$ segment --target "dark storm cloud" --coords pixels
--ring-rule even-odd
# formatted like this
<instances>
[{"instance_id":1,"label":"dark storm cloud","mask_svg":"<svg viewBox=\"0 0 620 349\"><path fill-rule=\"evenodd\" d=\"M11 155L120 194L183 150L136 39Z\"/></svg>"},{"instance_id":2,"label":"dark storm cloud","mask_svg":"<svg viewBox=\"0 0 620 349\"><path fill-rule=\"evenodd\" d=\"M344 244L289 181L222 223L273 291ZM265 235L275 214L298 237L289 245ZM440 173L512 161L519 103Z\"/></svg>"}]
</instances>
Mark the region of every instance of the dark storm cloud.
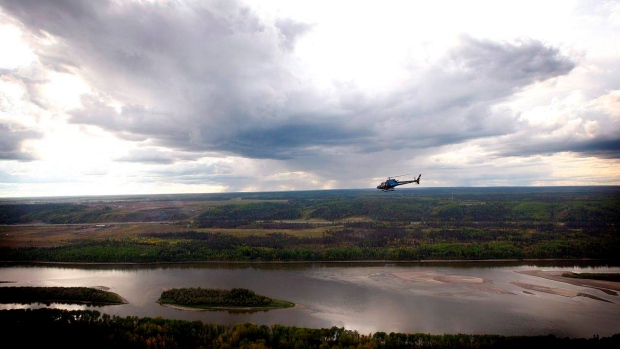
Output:
<instances>
[{"instance_id":1,"label":"dark storm cloud","mask_svg":"<svg viewBox=\"0 0 620 349\"><path fill-rule=\"evenodd\" d=\"M291 159L332 152L371 153L385 151L431 148L512 133L520 127L512 111L494 107L532 83L568 74L576 65L557 50L538 41L496 42L463 37L460 44L432 66L423 69L411 68L411 77L388 95L379 97L346 85L338 85L333 95L327 95L307 83L296 70L293 52L296 43L312 26L283 18L274 23L263 22L250 10L233 2L211 3L204 5L169 2L164 4L140 2L117 5L110 1L34 1L0 0L3 8L35 33L48 32L59 40L57 45L39 46L37 51L44 63L58 70L74 69L101 93L83 99L83 108L72 112L71 122L99 126L122 138L188 152L218 152L262 159ZM173 162L173 158L157 156L134 156L130 154L120 160L132 161ZM107 105L110 100L122 104L120 111Z\"/></svg>"},{"instance_id":2,"label":"dark storm cloud","mask_svg":"<svg viewBox=\"0 0 620 349\"><path fill-rule=\"evenodd\" d=\"M513 143L506 143L498 146L498 156L517 156L550 155L562 152L571 152L580 153L587 156L612 159L620 159L620 137L612 139L588 139L588 140L568 138L549 140L528 139L526 143L517 141Z\"/></svg>"},{"instance_id":3,"label":"dark storm cloud","mask_svg":"<svg viewBox=\"0 0 620 349\"><path fill-rule=\"evenodd\" d=\"M451 51L433 67L417 72L415 67L411 68L413 78L401 89L381 102L380 107L370 112L376 122L372 125L383 131L377 143L384 146L370 145L365 149L387 149L425 148L460 143L473 139L493 137L514 133L521 127L513 111L495 106L507 100L520 90L535 82L567 74L576 66L554 48L548 47L537 41L526 41L514 43L498 43L477 40L470 37L463 37L459 45Z\"/></svg>"},{"instance_id":4,"label":"dark storm cloud","mask_svg":"<svg viewBox=\"0 0 620 349\"><path fill-rule=\"evenodd\" d=\"M0 160L13 160L28 161L36 159L33 155L22 150L21 145L24 140L36 138L40 138L42 135L37 132L26 130L14 130L6 124L0 122Z\"/></svg>"},{"instance_id":5,"label":"dark storm cloud","mask_svg":"<svg viewBox=\"0 0 620 349\"><path fill-rule=\"evenodd\" d=\"M261 134L274 119L279 126L297 106L309 103L315 107L322 103L312 101L316 93L298 85L292 73L284 68L288 59L281 47L293 48L294 42L307 28L302 24L282 19L277 24L262 23L247 9L224 1L225 9L214 9L196 5L167 4L127 3L117 7L111 6L111 2L101 1L91 3L76 1L51 2L44 1L2 1L3 7L24 23L34 32L48 32L56 37L59 43L50 47L39 47L44 62L58 70L74 68L104 95L84 99L84 109L72 112L72 122L95 125L116 133L124 139L143 140L147 139L172 148L197 151L239 149L244 147L232 146L231 137L251 138L249 129L256 126ZM100 101L99 97L124 104L120 113ZM273 152L258 144L265 156ZM302 93L304 100L297 104Z\"/></svg>"},{"instance_id":6,"label":"dark storm cloud","mask_svg":"<svg viewBox=\"0 0 620 349\"><path fill-rule=\"evenodd\" d=\"M439 98L432 99L442 110L454 107L466 107L480 102L490 105L498 101L504 100L523 88L533 83L568 74L576 66L573 62L563 55L555 48L546 46L540 42L533 40L510 43L479 40L465 36L461 39L460 45L453 49L433 74L438 74L439 80L432 85L433 91L437 92Z\"/></svg>"},{"instance_id":7,"label":"dark storm cloud","mask_svg":"<svg viewBox=\"0 0 620 349\"><path fill-rule=\"evenodd\" d=\"M74 121L99 125L116 132L124 138L137 137L149 138L164 146L191 151L218 151L254 158L287 159L321 153L321 147L346 147L360 153L412 148L427 148L464 142L468 140L512 133L518 127L515 116L508 110L492 109L493 105L512 96L514 92L534 82L569 73L574 65L554 49L546 47L538 42L522 42L515 44L483 42L463 37L462 44L418 80L411 79L401 91L389 96L367 100L365 95L343 88L339 91L341 98L339 104L323 102L316 91L298 89L287 71L275 68L263 73L248 70L249 78L237 72L227 77L221 77L222 84L196 85L197 89L189 94L196 96L186 111L158 110L136 105L128 105L119 113L95 100L83 109L74 113ZM524 64L527 56L532 60ZM282 76L291 78L284 82ZM347 102L347 93L352 96Z\"/></svg>"},{"instance_id":8,"label":"dark storm cloud","mask_svg":"<svg viewBox=\"0 0 620 349\"><path fill-rule=\"evenodd\" d=\"M282 125L277 125L267 129L252 129L238 134L228 140L219 148L238 154L253 158L288 159L306 155L316 154L317 150L301 150L310 145L314 147L322 147L345 146L361 140L370 135L370 131L360 128L348 128L344 125L340 125L332 123L312 123L293 122Z\"/></svg>"},{"instance_id":9,"label":"dark storm cloud","mask_svg":"<svg viewBox=\"0 0 620 349\"><path fill-rule=\"evenodd\" d=\"M95 98L85 97L81 100L84 108L71 112L74 121L79 123L96 125L113 132L121 138L134 141L143 141L152 137L159 140L178 141L182 139L188 140L189 134L184 126L186 121L177 119L179 116L172 113L150 109L139 105L125 105L119 113L115 109Z\"/></svg>"},{"instance_id":10,"label":"dark storm cloud","mask_svg":"<svg viewBox=\"0 0 620 349\"><path fill-rule=\"evenodd\" d=\"M533 40L518 41L513 43L500 43L489 41L477 40L467 37L462 37L465 44L454 52L454 58L457 64L461 64L476 77L501 81L510 81L510 85L517 88L525 86L537 81L542 81L554 77L564 75L571 71L576 66L573 62L560 54L558 49L546 46L541 42Z\"/></svg>"},{"instance_id":11,"label":"dark storm cloud","mask_svg":"<svg viewBox=\"0 0 620 349\"><path fill-rule=\"evenodd\" d=\"M573 145L571 151L583 153L588 154L599 157L620 159L620 137L614 139L596 139L591 141Z\"/></svg>"}]
</instances>

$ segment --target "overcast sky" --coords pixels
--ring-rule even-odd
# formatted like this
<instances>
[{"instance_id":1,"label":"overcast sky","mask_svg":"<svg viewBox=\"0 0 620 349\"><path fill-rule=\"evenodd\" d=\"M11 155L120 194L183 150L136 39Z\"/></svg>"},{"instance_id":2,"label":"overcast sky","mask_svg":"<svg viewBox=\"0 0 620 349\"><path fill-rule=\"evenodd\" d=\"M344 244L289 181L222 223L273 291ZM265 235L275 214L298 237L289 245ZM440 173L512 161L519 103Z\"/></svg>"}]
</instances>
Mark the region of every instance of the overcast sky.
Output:
<instances>
[{"instance_id":1,"label":"overcast sky","mask_svg":"<svg viewBox=\"0 0 620 349\"><path fill-rule=\"evenodd\" d=\"M0 0L0 197L75 195L188 193L374 188L387 177L402 175L404 180L422 174L421 187L479 186L620 185L620 1L521 0L517 1L326 1L276 0L246 1Z\"/></svg>"}]
</instances>

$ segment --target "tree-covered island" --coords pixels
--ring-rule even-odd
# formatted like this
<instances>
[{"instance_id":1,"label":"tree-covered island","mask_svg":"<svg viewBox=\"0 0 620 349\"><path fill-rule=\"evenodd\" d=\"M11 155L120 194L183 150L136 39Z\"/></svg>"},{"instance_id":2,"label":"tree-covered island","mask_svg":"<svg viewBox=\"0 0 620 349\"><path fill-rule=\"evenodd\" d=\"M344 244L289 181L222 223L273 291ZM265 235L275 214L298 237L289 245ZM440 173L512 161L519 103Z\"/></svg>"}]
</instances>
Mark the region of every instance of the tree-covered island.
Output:
<instances>
[{"instance_id":1,"label":"tree-covered island","mask_svg":"<svg viewBox=\"0 0 620 349\"><path fill-rule=\"evenodd\" d=\"M121 297L115 293L95 288L83 287L0 287L0 304L19 303L19 304L42 303L84 304L97 305L104 305L123 304L128 303Z\"/></svg>"},{"instance_id":2,"label":"tree-covered island","mask_svg":"<svg viewBox=\"0 0 620 349\"><path fill-rule=\"evenodd\" d=\"M295 303L279 300L256 294L254 291L242 288L234 288L229 290L201 288L197 288L175 288L162 292L158 303L164 305L204 310L215 309L233 309L265 310L294 307Z\"/></svg>"}]
</instances>

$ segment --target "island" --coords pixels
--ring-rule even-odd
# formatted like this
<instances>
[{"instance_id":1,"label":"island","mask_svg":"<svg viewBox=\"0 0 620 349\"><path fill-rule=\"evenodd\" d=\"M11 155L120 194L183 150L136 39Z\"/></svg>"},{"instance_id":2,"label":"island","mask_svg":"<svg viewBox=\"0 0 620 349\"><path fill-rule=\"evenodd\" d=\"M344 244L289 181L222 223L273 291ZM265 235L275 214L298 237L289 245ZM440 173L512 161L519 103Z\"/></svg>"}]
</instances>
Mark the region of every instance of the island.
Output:
<instances>
[{"instance_id":1,"label":"island","mask_svg":"<svg viewBox=\"0 0 620 349\"><path fill-rule=\"evenodd\" d=\"M17 303L21 304L40 303L86 304L91 305L105 305L126 304L127 301L115 293L96 288L84 287L0 287L0 303L4 304Z\"/></svg>"},{"instance_id":2,"label":"island","mask_svg":"<svg viewBox=\"0 0 620 349\"><path fill-rule=\"evenodd\" d=\"M230 290L199 288L176 288L164 291L157 302L162 305L184 309L199 310L267 310L294 307L294 303L286 301L274 299L257 294L251 290L243 288L234 288Z\"/></svg>"},{"instance_id":3,"label":"island","mask_svg":"<svg viewBox=\"0 0 620 349\"><path fill-rule=\"evenodd\" d=\"M620 289L620 283L617 278L618 273L570 273L554 270L527 270L523 271L515 271L518 273L544 278L550 280L566 283L574 285L596 289L610 295L617 296ZM561 292L548 292L568 296L586 296L592 298L591 295L587 295L579 292L565 290Z\"/></svg>"},{"instance_id":4,"label":"island","mask_svg":"<svg viewBox=\"0 0 620 349\"><path fill-rule=\"evenodd\" d=\"M577 273L571 272L569 273L563 273L562 276L567 277L579 279L588 279L605 281L616 282L620 282L620 273Z\"/></svg>"}]
</instances>

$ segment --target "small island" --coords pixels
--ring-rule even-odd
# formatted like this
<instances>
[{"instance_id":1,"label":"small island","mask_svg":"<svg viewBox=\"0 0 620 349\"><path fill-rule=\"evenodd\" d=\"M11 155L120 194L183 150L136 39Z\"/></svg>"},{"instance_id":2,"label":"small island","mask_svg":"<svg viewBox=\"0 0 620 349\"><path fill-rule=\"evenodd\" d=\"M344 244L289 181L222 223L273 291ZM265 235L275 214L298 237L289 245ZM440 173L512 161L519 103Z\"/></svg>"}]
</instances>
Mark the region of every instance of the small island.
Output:
<instances>
[{"instance_id":1,"label":"small island","mask_svg":"<svg viewBox=\"0 0 620 349\"><path fill-rule=\"evenodd\" d=\"M567 273L563 273L562 276L567 277L581 279L589 279L605 281L620 282L620 273L578 273L571 272Z\"/></svg>"},{"instance_id":2,"label":"small island","mask_svg":"<svg viewBox=\"0 0 620 349\"><path fill-rule=\"evenodd\" d=\"M287 301L272 299L266 296L258 295L253 291L242 288L234 288L230 290L199 288L179 288L172 289L162 292L158 303L163 305L176 307L184 309L203 310L265 310L287 308L296 306L295 304Z\"/></svg>"},{"instance_id":3,"label":"small island","mask_svg":"<svg viewBox=\"0 0 620 349\"><path fill-rule=\"evenodd\" d=\"M5 304L13 303L20 304L43 303L47 304L52 303L75 304L104 305L126 304L128 302L115 293L94 288L84 287L0 287L0 303Z\"/></svg>"}]
</instances>

